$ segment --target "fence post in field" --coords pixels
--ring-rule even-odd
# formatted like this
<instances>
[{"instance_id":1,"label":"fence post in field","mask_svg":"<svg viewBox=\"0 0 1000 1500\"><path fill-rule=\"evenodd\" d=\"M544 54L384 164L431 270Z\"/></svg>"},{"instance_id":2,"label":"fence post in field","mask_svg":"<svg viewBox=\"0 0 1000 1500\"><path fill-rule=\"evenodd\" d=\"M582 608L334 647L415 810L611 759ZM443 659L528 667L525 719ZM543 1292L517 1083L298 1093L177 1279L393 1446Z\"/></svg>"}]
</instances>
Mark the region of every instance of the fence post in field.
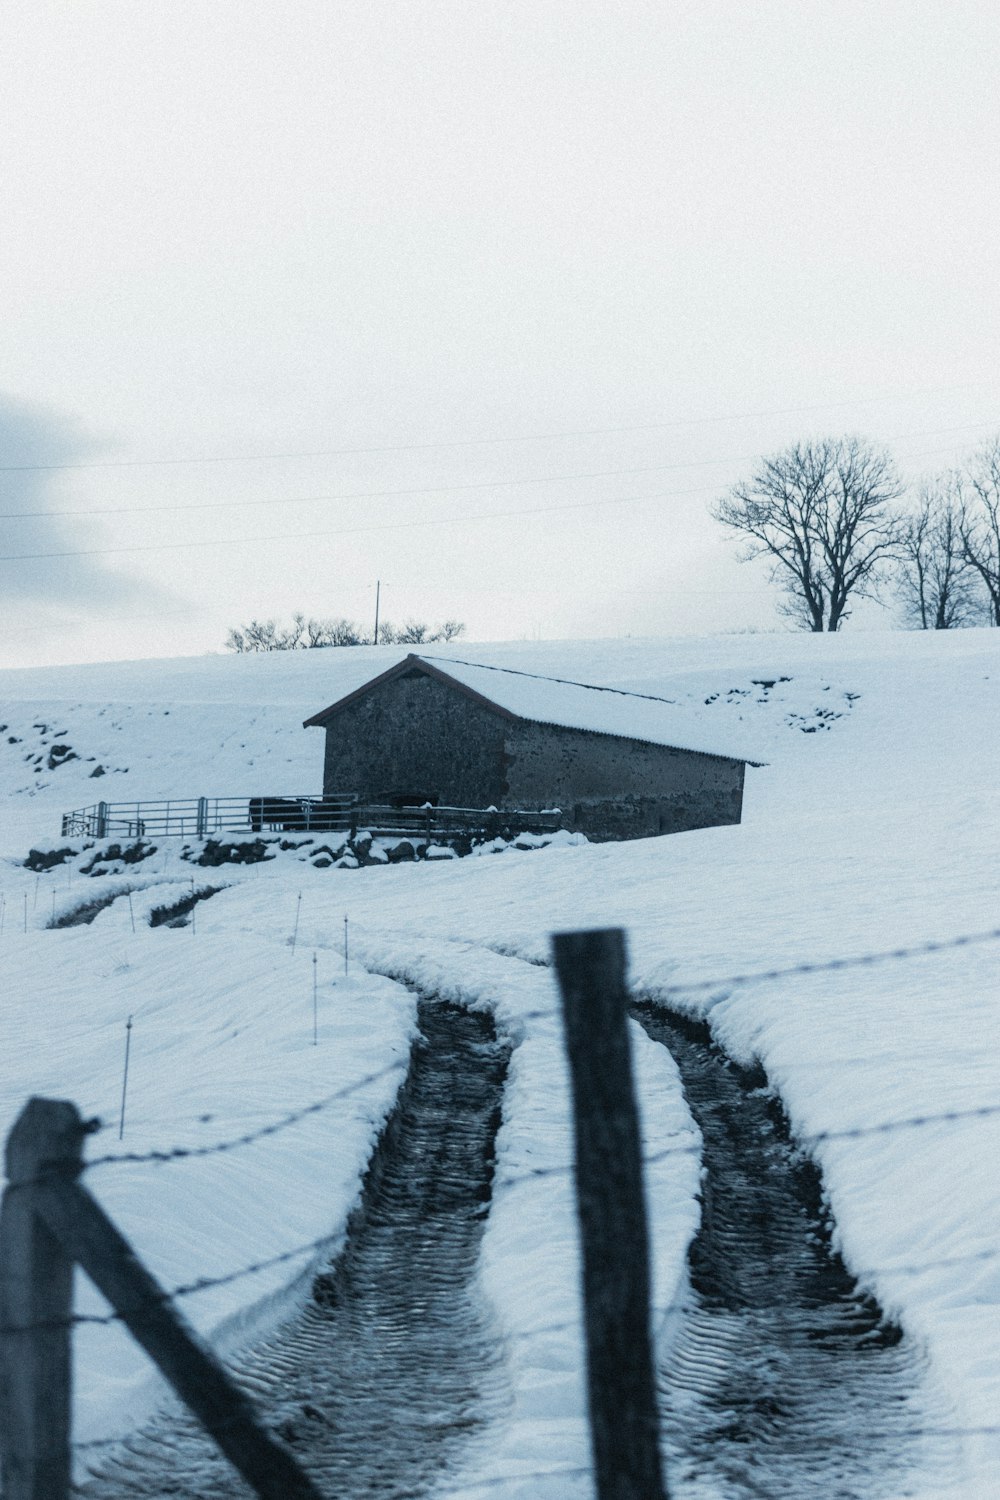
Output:
<instances>
[{"instance_id":1,"label":"fence post in field","mask_svg":"<svg viewBox=\"0 0 1000 1500\"><path fill-rule=\"evenodd\" d=\"M588 1389L597 1500L666 1500L659 1450L658 1423L649 1321L649 1255L638 1117L633 1084L626 1004L624 932L617 929L554 934L554 959L561 992L574 1107L577 1192L581 1236Z\"/></svg>"},{"instance_id":2,"label":"fence post in field","mask_svg":"<svg viewBox=\"0 0 1000 1500\"><path fill-rule=\"evenodd\" d=\"M101 800L97 805L95 835L99 838L103 838L107 835L109 810L107 802Z\"/></svg>"},{"instance_id":3,"label":"fence post in field","mask_svg":"<svg viewBox=\"0 0 1000 1500\"><path fill-rule=\"evenodd\" d=\"M197 803L196 826L196 836L200 838L206 836L208 827L208 801L207 797L199 797Z\"/></svg>"},{"instance_id":4,"label":"fence post in field","mask_svg":"<svg viewBox=\"0 0 1000 1500\"><path fill-rule=\"evenodd\" d=\"M4 1500L66 1500L70 1491L71 1324L73 1261L37 1211L37 1197L43 1177L73 1179L80 1168L83 1128L73 1104L35 1098L30 1101L9 1134L6 1149L7 1184L0 1213L0 1468Z\"/></svg>"},{"instance_id":5,"label":"fence post in field","mask_svg":"<svg viewBox=\"0 0 1000 1500\"><path fill-rule=\"evenodd\" d=\"M30 1100L8 1137L7 1162L9 1180L0 1221L0 1310L5 1336L0 1343L0 1439L4 1500L68 1500L70 1480L70 1337L73 1264L79 1264L116 1311L122 1322L261 1500L322 1500L321 1494L290 1452L262 1426L250 1401L186 1321L97 1202L77 1181L81 1166L80 1143L87 1130L73 1104L37 1098Z\"/></svg>"}]
</instances>

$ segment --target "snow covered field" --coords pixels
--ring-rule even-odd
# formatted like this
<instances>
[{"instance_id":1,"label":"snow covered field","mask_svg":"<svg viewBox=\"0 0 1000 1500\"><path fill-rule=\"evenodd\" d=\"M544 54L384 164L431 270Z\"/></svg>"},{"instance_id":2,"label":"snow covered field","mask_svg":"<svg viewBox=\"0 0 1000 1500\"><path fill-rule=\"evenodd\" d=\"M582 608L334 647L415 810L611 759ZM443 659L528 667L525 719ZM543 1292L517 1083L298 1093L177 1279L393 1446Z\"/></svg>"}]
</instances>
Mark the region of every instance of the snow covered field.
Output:
<instances>
[{"instance_id":1,"label":"snow covered field","mask_svg":"<svg viewBox=\"0 0 1000 1500\"><path fill-rule=\"evenodd\" d=\"M490 1009L516 1046L499 1146L498 1181L484 1248L483 1284L507 1337L511 1403L507 1423L444 1492L474 1496L478 1479L510 1477L504 1495L585 1496L587 1455L578 1327L567 1108L554 996L543 960L552 929L621 924L629 930L633 985L703 1016L737 1059L759 1058L800 1136L814 1138L846 1261L925 1348L942 1395L941 1425L960 1430L961 1467L952 1496L983 1500L1000 1492L1000 1111L998 942L983 942L901 960L743 983L734 977L998 929L1000 633L863 634L462 646L462 658L672 697L726 744L742 741L768 765L748 772L743 825L619 845L563 847L465 861L351 871L317 870L291 852L269 864L195 871L165 844L144 864L105 875L125 892L88 926L49 931L45 924L103 886L63 865L38 877L21 865L31 843L58 843L60 812L98 800L318 791L323 741L300 721L399 658L384 648L0 672L0 973L0 1122L5 1130L29 1092L71 1098L110 1127L87 1144L90 1155L227 1141L318 1100L336 1099L288 1128L228 1151L163 1164L108 1164L86 1179L168 1286L225 1274L342 1231L367 1155L400 1081L415 1020L409 981ZM697 1142L669 1056L635 1032L652 1184L657 1323L668 1329L697 1215ZM125 1428L155 1397L142 1357L113 1326L78 1330L78 1439ZM183 1299L191 1318L229 1343L294 1306L312 1257L307 1254ZM198 906L195 927L149 929L146 911L190 890L190 877L223 890ZM116 1143L125 1020L134 1015L126 1139ZM345 979L341 943L346 913L355 961ZM313 1046L313 953L317 955L319 1042ZM99 1298L84 1292L80 1310L100 1311Z\"/></svg>"}]
</instances>

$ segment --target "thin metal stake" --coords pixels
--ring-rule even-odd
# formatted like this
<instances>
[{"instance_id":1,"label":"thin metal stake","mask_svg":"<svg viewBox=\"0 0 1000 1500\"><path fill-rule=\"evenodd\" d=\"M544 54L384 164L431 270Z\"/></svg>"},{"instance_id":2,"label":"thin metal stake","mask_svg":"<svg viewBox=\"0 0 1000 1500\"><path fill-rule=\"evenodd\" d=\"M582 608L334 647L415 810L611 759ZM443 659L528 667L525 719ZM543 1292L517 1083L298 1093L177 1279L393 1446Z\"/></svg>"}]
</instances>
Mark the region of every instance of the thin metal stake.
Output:
<instances>
[{"instance_id":1,"label":"thin metal stake","mask_svg":"<svg viewBox=\"0 0 1000 1500\"><path fill-rule=\"evenodd\" d=\"M120 1116L119 1135L119 1140L123 1139L126 1098L130 1053L130 1036L133 1023L133 1018L130 1013L126 1025L126 1042L123 1081Z\"/></svg>"},{"instance_id":2,"label":"thin metal stake","mask_svg":"<svg viewBox=\"0 0 1000 1500\"><path fill-rule=\"evenodd\" d=\"M53 888L52 895L52 921L54 926L55 921L56 907L56 894Z\"/></svg>"},{"instance_id":3,"label":"thin metal stake","mask_svg":"<svg viewBox=\"0 0 1000 1500\"><path fill-rule=\"evenodd\" d=\"M345 914L344 921L344 967L345 977L348 973L349 967L349 950L348 927L348 918Z\"/></svg>"},{"instance_id":4,"label":"thin metal stake","mask_svg":"<svg viewBox=\"0 0 1000 1500\"><path fill-rule=\"evenodd\" d=\"M28 929L28 901L27 890L24 893L24 932L27 933Z\"/></svg>"},{"instance_id":5,"label":"thin metal stake","mask_svg":"<svg viewBox=\"0 0 1000 1500\"><path fill-rule=\"evenodd\" d=\"M36 874L36 879L32 907L33 912L36 909L37 905L40 877L40 874Z\"/></svg>"},{"instance_id":6,"label":"thin metal stake","mask_svg":"<svg viewBox=\"0 0 1000 1500\"><path fill-rule=\"evenodd\" d=\"M297 902L295 918L291 943L291 950L294 954L296 944L302 896L300 891L297 898Z\"/></svg>"},{"instance_id":7,"label":"thin metal stake","mask_svg":"<svg viewBox=\"0 0 1000 1500\"><path fill-rule=\"evenodd\" d=\"M317 954L314 952L312 960L313 966L313 1045L318 1045L318 1005Z\"/></svg>"},{"instance_id":8,"label":"thin metal stake","mask_svg":"<svg viewBox=\"0 0 1000 1500\"><path fill-rule=\"evenodd\" d=\"M195 886L194 877L191 877L191 884L192 905L191 910L191 925L192 935L196 934L196 909Z\"/></svg>"},{"instance_id":9,"label":"thin metal stake","mask_svg":"<svg viewBox=\"0 0 1000 1500\"><path fill-rule=\"evenodd\" d=\"M134 935L136 931L132 896L132 892L128 891L128 904L131 922L131 929Z\"/></svg>"}]
</instances>

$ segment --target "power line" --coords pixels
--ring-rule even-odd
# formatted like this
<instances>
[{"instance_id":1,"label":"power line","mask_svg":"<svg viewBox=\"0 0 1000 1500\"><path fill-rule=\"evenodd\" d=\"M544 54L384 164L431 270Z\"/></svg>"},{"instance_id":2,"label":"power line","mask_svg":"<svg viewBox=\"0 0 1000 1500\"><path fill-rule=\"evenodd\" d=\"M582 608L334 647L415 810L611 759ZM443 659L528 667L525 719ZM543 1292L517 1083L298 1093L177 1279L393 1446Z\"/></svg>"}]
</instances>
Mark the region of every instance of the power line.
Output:
<instances>
[{"instance_id":1,"label":"power line","mask_svg":"<svg viewBox=\"0 0 1000 1500\"><path fill-rule=\"evenodd\" d=\"M719 492L717 484L678 491L674 490L622 497L602 498L502 511L467 513L460 516L432 517L351 527L240 538L206 539L195 541L134 545L20 554L0 555L0 562L47 560L83 557L148 553L169 550L197 550L202 548L255 546L262 543L298 541L343 536L380 533L433 526L465 525L478 522L645 503Z\"/></svg>"},{"instance_id":2,"label":"power line","mask_svg":"<svg viewBox=\"0 0 1000 1500\"><path fill-rule=\"evenodd\" d=\"M757 455L743 455L727 459L713 459L620 469L504 479L445 485L438 484L415 487L357 491L283 498L168 503L139 507L124 506L58 510L39 510L0 514L0 520L80 517L126 514L132 516L169 512L293 505L445 494L559 482L573 482L592 479L625 477L733 462L750 462Z\"/></svg>"},{"instance_id":3,"label":"power line","mask_svg":"<svg viewBox=\"0 0 1000 1500\"><path fill-rule=\"evenodd\" d=\"M0 562L8 562L156 552L167 550L195 550L203 548L248 546L274 542L293 542L331 537L375 533L432 526L465 525L476 522L646 502L695 494L716 493L717 486L704 486L689 490L660 492L648 495L639 495L490 512L377 524L294 533L283 533L252 537L82 549L0 556Z\"/></svg>"},{"instance_id":4,"label":"power line","mask_svg":"<svg viewBox=\"0 0 1000 1500\"><path fill-rule=\"evenodd\" d=\"M759 451L755 453L606 470L542 475L531 475L510 479L494 479L456 484L440 484L302 496L159 503L138 507L127 505L61 509L38 509L18 512L0 513L0 521L121 515L138 516L178 512L294 505L446 494L514 487L523 485L581 481L677 471L730 464L752 463L760 457ZM936 436L992 425L983 421L896 435L886 441L897 442Z\"/></svg>"},{"instance_id":5,"label":"power line","mask_svg":"<svg viewBox=\"0 0 1000 1500\"><path fill-rule=\"evenodd\" d=\"M973 381L901 393L758 411L679 419L649 423L575 429L550 432L412 443L403 443L257 454L189 456L170 458L131 459L65 463L0 465L0 472L31 472L171 466L228 463L252 463L330 457L452 449L664 430L848 408L856 406L876 405L962 390L981 389L990 382Z\"/></svg>"}]
</instances>

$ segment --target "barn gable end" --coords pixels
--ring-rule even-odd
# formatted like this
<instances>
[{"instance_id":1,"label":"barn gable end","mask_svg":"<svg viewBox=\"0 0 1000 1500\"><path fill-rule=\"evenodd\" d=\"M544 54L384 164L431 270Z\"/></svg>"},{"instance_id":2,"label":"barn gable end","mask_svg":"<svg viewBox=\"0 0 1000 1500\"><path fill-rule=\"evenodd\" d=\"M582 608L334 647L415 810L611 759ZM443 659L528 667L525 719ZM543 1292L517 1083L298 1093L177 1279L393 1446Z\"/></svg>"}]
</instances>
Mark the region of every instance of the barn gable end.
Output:
<instances>
[{"instance_id":1,"label":"barn gable end","mask_svg":"<svg viewBox=\"0 0 1000 1500\"><path fill-rule=\"evenodd\" d=\"M346 786L358 791L364 803L397 797L463 807L501 806L504 782L504 715L468 694L456 691L438 677L405 662L393 669L320 716L326 727L324 795Z\"/></svg>"}]
</instances>

